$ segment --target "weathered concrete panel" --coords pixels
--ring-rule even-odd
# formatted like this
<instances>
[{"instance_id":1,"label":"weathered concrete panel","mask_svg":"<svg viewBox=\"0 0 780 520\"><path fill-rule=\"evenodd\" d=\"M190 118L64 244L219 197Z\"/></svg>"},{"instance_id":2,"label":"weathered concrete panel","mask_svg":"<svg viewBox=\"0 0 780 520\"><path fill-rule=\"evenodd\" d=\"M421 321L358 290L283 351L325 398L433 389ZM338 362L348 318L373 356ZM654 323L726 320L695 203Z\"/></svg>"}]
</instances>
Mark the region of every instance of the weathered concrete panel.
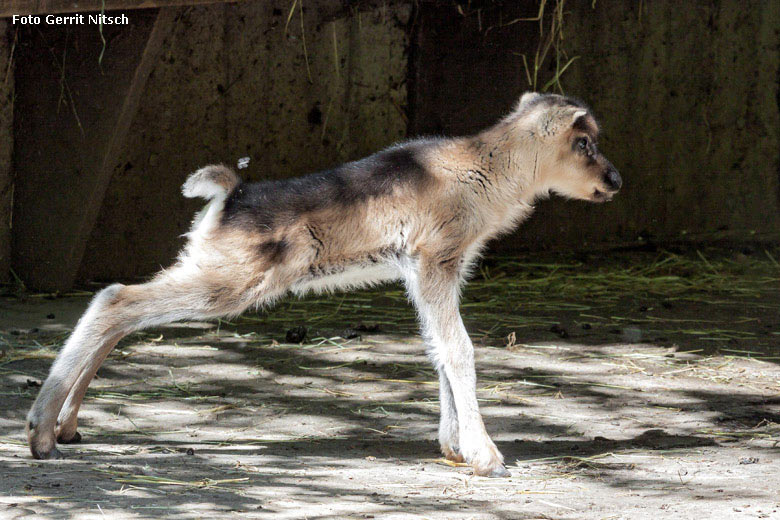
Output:
<instances>
[{"instance_id":1,"label":"weathered concrete panel","mask_svg":"<svg viewBox=\"0 0 780 520\"><path fill-rule=\"evenodd\" d=\"M472 3L470 9L447 2L417 3L417 19L409 23L412 2L387 2L367 11L345 11L339 0L299 2L275 1L188 8L181 16L150 79L84 257L78 278L108 280L145 276L171 261L200 202L182 199L179 188L187 173L208 162L234 163L239 157L250 156L250 167L240 173L251 180L282 178L321 169L374 151L406 135L407 72L409 76L409 133L462 134L478 130L504 114L527 86L521 54L532 55L537 45L538 24L512 21L536 14L537 1ZM506 253L528 248L579 248L633 242L640 234L661 240L729 238L748 239L780 237L780 190L778 176L778 80L780 8L775 2L697 1L681 5L670 0L639 3L607 1L568 3L564 47L569 56L579 56L562 78L565 90L591 103L606 130L601 147L623 173L626 187L613 203L602 206L557 200L541 203L537 215L516 234L495 245ZM88 58L96 53L82 39L80 50ZM540 72L543 84L551 75L550 66ZM407 33L410 24L415 28L410 48ZM53 86L57 77L50 69L47 76ZM56 118L71 117L65 109ZM109 40L107 60L114 50Z\"/></svg>"},{"instance_id":2,"label":"weathered concrete panel","mask_svg":"<svg viewBox=\"0 0 780 520\"><path fill-rule=\"evenodd\" d=\"M14 78L12 65L14 41L16 33L6 20L0 20L0 282L7 280L10 276L11 256L11 236L13 185L12 153L13 147L13 108Z\"/></svg>"},{"instance_id":3,"label":"weathered concrete panel","mask_svg":"<svg viewBox=\"0 0 780 520\"><path fill-rule=\"evenodd\" d=\"M626 185L614 202L603 206L557 200L541 203L536 216L515 235L502 239L497 247L506 252L524 248L577 247L634 242L640 234L662 240L730 238L747 240L780 237L778 170L778 82L780 5L775 2L725 0L721 2L629 2L607 1L566 3L573 11L566 19L563 46L569 57L579 56L561 78L566 92L590 102L606 131L600 147L622 172ZM454 8L422 4L416 51L413 130L458 133L475 131L510 109L513 100L526 88L521 54L532 56L537 44L528 40L528 33L537 34L538 25L526 21L501 27L501 23L532 14L535 2L517 2L462 14ZM545 81L552 76L549 66L541 74Z\"/></svg>"},{"instance_id":4,"label":"weathered concrete panel","mask_svg":"<svg viewBox=\"0 0 780 520\"><path fill-rule=\"evenodd\" d=\"M223 5L189 8L179 18L148 81L140 105L106 193L104 202L85 252L78 279L119 279L148 275L171 261L182 243L181 234L186 232L193 214L199 206L197 202L182 198L180 187L187 173L207 163L230 160L223 150L226 143L224 101L219 91L224 88L226 71L222 44L224 29Z\"/></svg>"},{"instance_id":5,"label":"weathered concrete panel","mask_svg":"<svg viewBox=\"0 0 780 520\"><path fill-rule=\"evenodd\" d=\"M572 55L581 55L564 78L566 89L592 103L606 132L602 147L622 172L626 183L623 193L612 204L596 212L580 207L571 212L565 203L546 208L550 223L529 226L528 232L538 235L556 233L554 221L569 218L579 223L572 231L560 231L565 240L574 240L583 231L582 240L590 242L631 241L641 232L661 240L729 238L739 239L776 238L780 235L778 168L780 114L778 110L778 73L780 32L780 3L730 1L716 2L691 2L683 8L676 2L646 2L639 4L614 1L597 2L595 9L579 4L568 24Z\"/></svg>"},{"instance_id":6,"label":"weathered concrete panel","mask_svg":"<svg viewBox=\"0 0 780 520\"><path fill-rule=\"evenodd\" d=\"M230 90L226 94L229 143L232 157L251 156L253 161L248 173L252 179L282 178L313 171L373 152L403 137L407 131L401 106L405 103L406 39L401 25L408 15L408 9L379 9L332 20L320 20L304 12L305 31L301 31L299 9L294 13L285 33L285 24L290 6L288 1L246 3L228 10L226 38Z\"/></svg>"},{"instance_id":7,"label":"weathered concrete panel","mask_svg":"<svg viewBox=\"0 0 780 520\"><path fill-rule=\"evenodd\" d=\"M134 88L141 89L139 72L148 55L146 44L158 13L138 11L133 23L127 27L106 26L101 33L94 25L77 25L64 29L54 25L28 26L21 30L17 48L14 129L15 136L14 161L16 180L14 188L13 268L30 288L46 290L66 290L75 279L89 234L101 205L110 173L110 165L115 160L133 111L130 102ZM111 53L100 58L103 38L111 44ZM165 20L172 21L172 13L167 10Z\"/></svg>"},{"instance_id":8,"label":"weathered concrete panel","mask_svg":"<svg viewBox=\"0 0 780 520\"><path fill-rule=\"evenodd\" d=\"M251 157L250 167L239 172L251 180L284 178L321 169L370 153L405 137L406 25L411 8L387 6L351 14L322 8L339 2L305 2L302 33L299 7L285 26L292 3L284 0L191 8L182 16L163 58L149 81L142 106L132 128L123 159L118 163L79 275L82 280L126 278L149 274L172 260L193 215L202 203L182 198L179 188L188 173L205 164L219 162L234 164L239 157Z\"/></svg>"}]
</instances>

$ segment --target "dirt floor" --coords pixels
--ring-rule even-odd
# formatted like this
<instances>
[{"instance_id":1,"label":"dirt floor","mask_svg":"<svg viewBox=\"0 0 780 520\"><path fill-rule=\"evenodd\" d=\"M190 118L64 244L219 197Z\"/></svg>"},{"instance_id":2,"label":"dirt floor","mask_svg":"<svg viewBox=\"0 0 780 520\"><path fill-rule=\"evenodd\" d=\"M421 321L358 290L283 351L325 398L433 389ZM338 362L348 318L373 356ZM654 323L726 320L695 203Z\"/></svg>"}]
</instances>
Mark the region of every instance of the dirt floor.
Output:
<instances>
[{"instance_id":1,"label":"dirt floor","mask_svg":"<svg viewBox=\"0 0 780 520\"><path fill-rule=\"evenodd\" d=\"M415 331L414 316L399 287L286 301L270 311L249 314L231 323L188 323L135 334L122 341L94 380L81 413L82 444L63 447L67 460L34 461L24 442L23 420L56 352L88 302L88 296L27 295L0 299L0 518L327 518L534 519L780 518L780 268L777 251L754 248L734 252L702 251L609 253L561 257L506 259L484 263L464 295L463 313L476 346L480 400L487 427L505 456L511 479L472 477L469 467L450 467L437 452L437 380Z\"/></svg>"}]
</instances>

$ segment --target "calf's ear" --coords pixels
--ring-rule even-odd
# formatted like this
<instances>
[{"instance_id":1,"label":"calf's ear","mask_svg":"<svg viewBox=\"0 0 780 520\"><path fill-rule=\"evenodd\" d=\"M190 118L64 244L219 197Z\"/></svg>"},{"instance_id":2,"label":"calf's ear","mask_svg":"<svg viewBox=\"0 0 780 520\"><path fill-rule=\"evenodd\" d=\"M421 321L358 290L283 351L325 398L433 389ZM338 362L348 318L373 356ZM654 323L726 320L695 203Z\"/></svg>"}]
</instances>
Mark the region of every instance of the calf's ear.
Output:
<instances>
[{"instance_id":1,"label":"calf's ear","mask_svg":"<svg viewBox=\"0 0 780 520\"><path fill-rule=\"evenodd\" d=\"M529 91L523 94L518 102L515 107L515 111L519 111L538 98L542 95L536 92Z\"/></svg>"},{"instance_id":2,"label":"calf's ear","mask_svg":"<svg viewBox=\"0 0 780 520\"><path fill-rule=\"evenodd\" d=\"M578 110L574 112L571 120L572 126L576 127L579 125L584 127L584 119L587 115L587 110Z\"/></svg>"}]
</instances>

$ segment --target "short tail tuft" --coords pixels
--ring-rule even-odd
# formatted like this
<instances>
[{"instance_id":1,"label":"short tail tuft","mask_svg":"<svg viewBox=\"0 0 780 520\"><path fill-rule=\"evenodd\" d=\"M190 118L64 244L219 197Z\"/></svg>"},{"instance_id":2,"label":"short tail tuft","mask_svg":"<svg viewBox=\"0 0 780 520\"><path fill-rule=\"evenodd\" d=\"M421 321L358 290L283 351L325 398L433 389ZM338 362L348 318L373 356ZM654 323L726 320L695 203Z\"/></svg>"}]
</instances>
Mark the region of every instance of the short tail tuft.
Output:
<instances>
[{"instance_id":1,"label":"short tail tuft","mask_svg":"<svg viewBox=\"0 0 780 520\"><path fill-rule=\"evenodd\" d=\"M219 197L225 197L236 187L241 183L240 179L234 171L225 165L210 165L202 168L190 175L182 187L182 192L184 196L189 198L200 197L210 200Z\"/></svg>"}]
</instances>

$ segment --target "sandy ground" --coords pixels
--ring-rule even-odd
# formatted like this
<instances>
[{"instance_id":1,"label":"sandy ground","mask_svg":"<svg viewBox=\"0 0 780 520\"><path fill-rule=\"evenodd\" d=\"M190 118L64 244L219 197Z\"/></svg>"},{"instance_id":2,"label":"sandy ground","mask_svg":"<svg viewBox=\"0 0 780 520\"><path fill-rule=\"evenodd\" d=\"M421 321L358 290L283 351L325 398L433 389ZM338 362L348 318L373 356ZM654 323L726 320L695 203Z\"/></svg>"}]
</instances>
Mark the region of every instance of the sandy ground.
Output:
<instances>
[{"instance_id":1,"label":"sandy ground","mask_svg":"<svg viewBox=\"0 0 780 520\"><path fill-rule=\"evenodd\" d=\"M400 303L399 288L335 296L323 311L323 299L283 304L268 313L253 314L233 323L189 323L136 334L122 341L94 380L80 416L83 444L63 446L67 460L33 461L24 442L23 419L58 347L87 304L88 297L3 299L0 303L0 518L329 518L532 519L780 518L780 334L780 285L771 263L757 273L733 275L754 277L753 292L717 294L707 288L691 289L699 298L663 293L624 294L617 288L576 303L563 297L554 305L534 309L530 299L513 302L494 326L479 318L483 291L498 293L498 285L483 284L465 295L464 311L477 348L480 400L487 427L505 456L512 478L491 479L472 476L469 467L451 467L438 457L436 437L438 407L436 378L413 331L414 313ZM300 344L286 343L286 332L297 323L308 325L308 338Z\"/></svg>"}]
</instances>

